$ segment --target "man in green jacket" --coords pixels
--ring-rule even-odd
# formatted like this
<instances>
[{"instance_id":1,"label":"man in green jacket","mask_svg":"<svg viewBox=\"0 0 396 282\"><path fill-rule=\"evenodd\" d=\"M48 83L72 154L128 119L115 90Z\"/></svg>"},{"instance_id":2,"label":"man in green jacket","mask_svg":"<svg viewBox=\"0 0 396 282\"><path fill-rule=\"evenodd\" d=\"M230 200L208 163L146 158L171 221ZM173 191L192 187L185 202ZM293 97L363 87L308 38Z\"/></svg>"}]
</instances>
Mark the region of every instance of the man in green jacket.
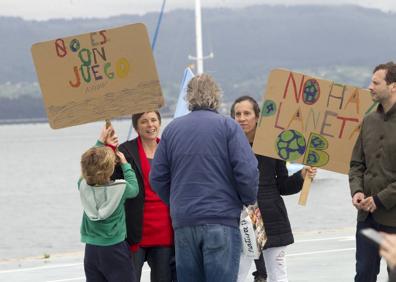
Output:
<instances>
[{"instance_id":1,"label":"man in green jacket","mask_svg":"<svg viewBox=\"0 0 396 282\"><path fill-rule=\"evenodd\" d=\"M350 164L349 181L353 205L358 209L356 239L356 271L355 282L367 282L376 281L380 268L380 258L378 246L366 240L359 231L365 228L370 228L389 233L396 233L396 63L389 62L375 67L369 88L373 101L379 103L377 110L371 113L364 118L361 126L361 130L353 151Z\"/></svg>"}]
</instances>

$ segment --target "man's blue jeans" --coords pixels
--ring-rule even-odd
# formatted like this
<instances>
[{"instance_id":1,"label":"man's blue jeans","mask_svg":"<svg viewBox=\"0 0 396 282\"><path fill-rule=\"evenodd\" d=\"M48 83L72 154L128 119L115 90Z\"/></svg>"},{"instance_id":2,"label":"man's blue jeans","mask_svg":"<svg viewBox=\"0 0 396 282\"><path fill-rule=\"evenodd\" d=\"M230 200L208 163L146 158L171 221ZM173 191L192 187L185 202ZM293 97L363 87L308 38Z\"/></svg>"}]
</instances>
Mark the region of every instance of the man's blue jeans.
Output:
<instances>
[{"instance_id":1,"label":"man's blue jeans","mask_svg":"<svg viewBox=\"0 0 396 282\"><path fill-rule=\"evenodd\" d=\"M381 258L379 254L379 249L378 245L374 243L362 235L360 231L365 228L372 228L378 231L389 233L396 233L396 227L382 225L376 222L370 214L364 222L357 222L356 239L356 271L355 282L373 282L377 281L377 276L380 270L380 262Z\"/></svg>"},{"instance_id":2,"label":"man's blue jeans","mask_svg":"<svg viewBox=\"0 0 396 282\"><path fill-rule=\"evenodd\" d=\"M184 227L175 229L176 266L177 272L177 277L179 282L234 282L237 280L241 248L241 236L238 228L216 224L201 225L188 227Z\"/></svg>"}]
</instances>

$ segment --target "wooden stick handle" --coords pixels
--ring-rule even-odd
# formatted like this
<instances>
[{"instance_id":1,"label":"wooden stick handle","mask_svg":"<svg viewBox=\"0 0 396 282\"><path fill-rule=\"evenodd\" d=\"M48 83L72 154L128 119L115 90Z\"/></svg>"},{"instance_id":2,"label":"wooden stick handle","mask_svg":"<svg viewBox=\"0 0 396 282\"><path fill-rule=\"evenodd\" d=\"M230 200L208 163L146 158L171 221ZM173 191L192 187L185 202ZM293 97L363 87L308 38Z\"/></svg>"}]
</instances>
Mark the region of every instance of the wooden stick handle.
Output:
<instances>
[{"instance_id":1,"label":"wooden stick handle","mask_svg":"<svg viewBox=\"0 0 396 282\"><path fill-rule=\"evenodd\" d=\"M105 121L106 125L106 128L109 128L111 125L111 120L110 119L106 119Z\"/></svg>"},{"instance_id":2,"label":"wooden stick handle","mask_svg":"<svg viewBox=\"0 0 396 282\"><path fill-rule=\"evenodd\" d=\"M111 120L110 119L106 119L105 121L106 125L106 129L110 127L111 126L112 126ZM113 129L109 134L110 138L111 137L115 134L115 132Z\"/></svg>"},{"instance_id":3,"label":"wooden stick handle","mask_svg":"<svg viewBox=\"0 0 396 282\"><path fill-rule=\"evenodd\" d=\"M305 177L302 189L300 193L300 195L299 199L298 204L304 206L306 205L307 200L311 185L312 180L311 177L307 177L309 176Z\"/></svg>"}]
</instances>

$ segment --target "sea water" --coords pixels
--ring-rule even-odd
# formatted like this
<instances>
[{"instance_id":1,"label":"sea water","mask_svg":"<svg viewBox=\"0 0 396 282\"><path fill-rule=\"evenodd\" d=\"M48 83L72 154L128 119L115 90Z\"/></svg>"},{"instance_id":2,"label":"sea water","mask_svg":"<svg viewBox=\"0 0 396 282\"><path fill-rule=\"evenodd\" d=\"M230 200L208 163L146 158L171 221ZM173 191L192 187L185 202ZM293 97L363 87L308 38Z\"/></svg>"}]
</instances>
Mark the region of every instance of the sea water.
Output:
<instances>
[{"instance_id":1,"label":"sea water","mask_svg":"<svg viewBox=\"0 0 396 282\"><path fill-rule=\"evenodd\" d=\"M15 258L50 255L60 253L82 251L84 246L80 241L79 231L82 213L77 184L80 173L79 163L81 154L95 143L104 122L99 122L54 130L47 123L8 125L0 125L0 261ZM354 228L356 221L356 212L352 206L349 192L347 176L322 170L320 170L317 177L313 182L306 207L297 205L298 195L288 196L285 199L291 223L295 232L318 231L327 229L348 228ZM113 123L121 142L125 141L130 128L130 120L113 121ZM163 120L164 127L170 120ZM137 136L134 132L132 137Z\"/></svg>"}]
</instances>

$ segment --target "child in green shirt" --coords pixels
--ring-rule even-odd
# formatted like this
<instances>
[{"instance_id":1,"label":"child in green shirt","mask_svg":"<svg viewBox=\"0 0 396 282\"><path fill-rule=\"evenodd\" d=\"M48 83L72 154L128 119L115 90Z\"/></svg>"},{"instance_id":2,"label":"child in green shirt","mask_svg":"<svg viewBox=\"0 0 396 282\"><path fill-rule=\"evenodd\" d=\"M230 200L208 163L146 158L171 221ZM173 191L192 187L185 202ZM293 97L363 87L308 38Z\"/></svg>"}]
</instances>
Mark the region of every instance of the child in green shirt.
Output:
<instances>
[{"instance_id":1,"label":"child in green shirt","mask_svg":"<svg viewBox=\"0 0 396 282\"><path fill-rule=\"evenodd\" d=\"M126 160L123 154L117 150L113 151L110 147L104 146L106 142L110 137L114 129L104 127L96 146L86 151L81 158L81 163L82 177L78 182L81 202L84 210L81 228L81 241L86 243L84 259L84 268L87 282L109 281L120 282L136 282L129 247L125 240L126 236L126 229L124 204L126 199L136 197L139 192L138 186L135 174L130 165ZM120 180L111 181L110 178L113 173L117 155L124 175L124 179Z\"/></svg>"}]
</instances>

